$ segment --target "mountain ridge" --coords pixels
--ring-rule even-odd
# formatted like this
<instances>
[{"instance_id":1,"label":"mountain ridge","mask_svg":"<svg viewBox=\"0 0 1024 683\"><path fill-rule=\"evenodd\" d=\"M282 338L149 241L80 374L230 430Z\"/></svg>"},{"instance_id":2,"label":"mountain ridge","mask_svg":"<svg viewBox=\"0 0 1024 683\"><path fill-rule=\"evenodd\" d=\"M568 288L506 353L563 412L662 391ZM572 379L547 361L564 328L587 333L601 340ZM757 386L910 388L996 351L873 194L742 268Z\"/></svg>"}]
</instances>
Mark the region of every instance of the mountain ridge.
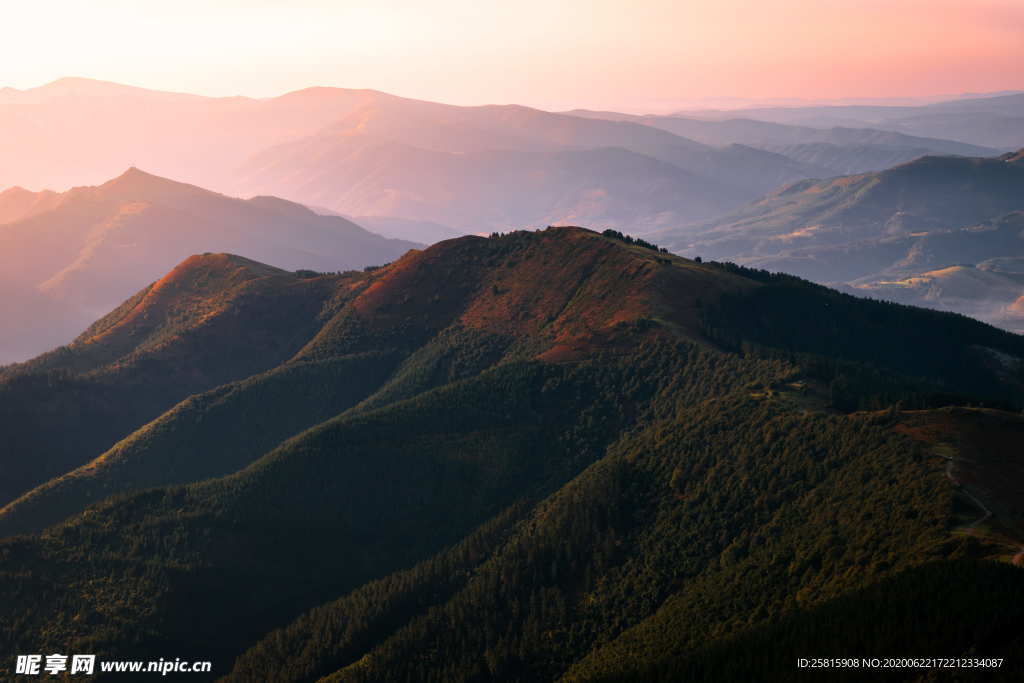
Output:
<instances>
[{"instance_id":1,"label":"mountain ridge","mask_svg":"<svg viewBox=\"0 0 1024 683\"><path fill-rule=\"evenodd\" d=\"M693 228L660 233L655 237L680 253L736 261L750 266L791 273L856 294L964 313L1012 331L1024 330L1010 303L1024 292L1010 262L1024 256L1024 243L1019 238L1021 212L1024 208L1024 156L1019 152L984 158L926 156L881 172L802 181L786 186L724 218Z\"/></svg>"},{"instance_id":2,"label":"mountain ridge","mask_svg":"<svg viewBox=\"0 0 1024 683\"><path fill-rule=\"evenodd\" d=\"M94 184L132 165L233 195L272 194L351 215L375 215L438 223L471 232L564 222L633 221L662 224L708 217L752 198L776 184L820 173L818 168L775 153L745 148L719 150L649 126L578 118L517 105L458 106L404 98L372 90L313 88L265 99L186 96L76 81L65 83L66 96L49 101L44 91L0 98L0 140L9 142L12 162L0 164L0 185L64 187ZM560 153L621 148L634 154L674 166L631 181L617 159L606 159L607 169L596 155L573 164L557 157ZM506 152L518 152L504 163L521 169L498 180L504 193L480 186L494 199L510 194L497 217L461 186L501 167L492 158ZM412 175L403 168L427 154L471 154L461 162L468 168ZM597 211L592 214L574 214L571 205L584 203L598 191L620 211ZM541 189L558 182L543 205L537 206L531 174L548 176ZM693 183L685 201L673 202L663 187L672 183L683 189ZM576 187L571 176L582 171L598 177L590 187ZM622 212L644 192L653 205ZM391 158L363 157L381 146L391 146ZM433 205L458 204L454 216ZM443 169L453 160L434 160Z\"/></svg>"},{"instance_id":3,"label":"mountain ridge","mask_svg":"<svg viewBox=\"0 0 1024 683\"><path fill-rule=\"evenodd\" d=\"M748 638L781 619L815 619L836 609L853 634L876 634L881 648L974 647L992 622L1015 625L1006 643L986 644L985 655L1004 656L1021 636L1020 605L996 560L1019 552L1022 515L1013 508L1022 389L1023 339L960 316L856 298L794 278L727 264L689 261L617 232L562 228L444 241L373 271L314 276L270 272L226 256L199 256L184 271L215 267L221 278L186 278L220 298L237 267L269 289L264 296L236 300L263 313L246 322L196 311L200 326L222 322L215 366L239 352L234 341L268 312L296 313L297 305L273 305L272 292L308 300L302 334L260 369L190 395L140 426L123 428L113 449L69 467L0 513L3 533L27 532L0 540L0 640L15 649L28 642L145 660L171 650L216 662L214 677L232 680L527 680L643 674L647 666L702 666L715 659L693 645L709 633ZM999 600L960 613L965 629L921 639L911 631L882 629L855 607L858 595L915 579L962 596L967 577L988 577ZM187 366L128 363L109 379L119 391L191 375L185 334L165 353ZM758 646L734 663L756 671L772 649ZM971 495L1000 512L981 525ZM295 329L298 320L265 322L270 330ZM620 647L659 657L616 658ZM786 658L798 646L781 633ZM128 318L130 304L107 323Z\"/></svg>"},{"instance_id":4,"label":"mountain ridge","mask_svg":"<svg viewBox=\"0 0 1024 683\"><path fill-rule=\"evenodd\" d=\"M750 235L777 235L782 230L846 231L861 239L889 232L893 234L911 232L920 227L962 227L1022 208L1018 193L1024 181L1024 170L1019 155L1008 154L997 158L923 157L880 172L838 177L824 180L805 180L786 186L730 216L705 225L705 235L739 233L741 228L751 228ZM893 221L897 216L912 222L905 228ZM959 198L966 198L966 204L954 204ZM954 187L960 194L951 193Z\"/></svg>"},{"instance_id":5,"label":"mountain ridge","mask_svg":"<svg viewBox=\"0 0 1024 683\"><path fill-rule=\"evenodd\" d=\"M214 251L236 252L262 262L271 262L290 270L337 271L379 265L420 244L378 236L339 216L321 216L304 206L274 198L237 199L190 184L167 180L133 167L102 185L77 187L63 193L22 196L19 218L0 226L1 263L7 279L20 288L36 290L43 298L61 303L61 319L35 317L31 320L41 329L37 339L17 339L19 345L39 352L69 341L74 334L150 281L153 273L165 272L192 253ZM23 360L2 348L0 362ZM10 323L15 332L32 310Z\"/></svg>"},{"instance_id":6,"label":"mountain ridge","mask_svg":"<svg viewBox=\"0 0 1024 683\"><path fill-rule=\"evenodd\" d=\"M568 113L582 117L629 121L660 128L707 144L718 145L739 143L770 151L779 152L794 159L829 170L833 175L877 171L930 154L955 154L963 156L993 156L999 153L998 149L953 141L909 135L888 130L834 126L823 128L777 123L742 117L742 110L735 118L705 119L677 116L638 116L607 112L575 110Z\"/></svg>"},{"instance_id":7,"label":"mountain ridge","mask_svg":"<svg viewBox=\"0 0 1024 683\"><path fill-rule=\"evenodd\" d=\"M148 286L78 336L74 342L24 363L0 369L0 404L4 405L2 423L13 453L33 453L31 458L6 463L0 496L6 502L43 481L103 452L128 431L146 423L189 395L277 366L297 351L317 327L317 317L332 291L322 278L305 278L233 257L210 255L192 257L157 283ZM247 343L239 347L235 338L244 329ZM41 425L50 425L51 431L40 436Z\"/></svg>"}]
</instances>

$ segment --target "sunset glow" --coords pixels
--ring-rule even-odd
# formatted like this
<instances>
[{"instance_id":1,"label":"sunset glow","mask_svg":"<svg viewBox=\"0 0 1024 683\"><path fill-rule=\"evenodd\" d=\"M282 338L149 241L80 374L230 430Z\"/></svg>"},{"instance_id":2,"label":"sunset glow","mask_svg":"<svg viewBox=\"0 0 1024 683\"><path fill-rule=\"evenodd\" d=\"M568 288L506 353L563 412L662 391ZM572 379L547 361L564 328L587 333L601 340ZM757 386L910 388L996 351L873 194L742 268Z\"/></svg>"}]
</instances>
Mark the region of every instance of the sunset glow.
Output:
<instances>
[{"instance_id":1,"label":"sunset glow","mask_svg":"<svg viewBox=\"0 0 1024 683\"><path fill-rule=\"evenodd\" d=\"M406 96L464 104L514 102L543 107L584 107L658 111L686 105L702 98L857 98L996 91L1024 87L1024 67L1020 55L1024 25L1024 5L1017 0L768 0L660 0L481 3L465 0L423 2L183 0L169 4L102 0L88 3L64 0L6 7L0 42L0 85L26 89L66 76L81 76L159 89L218 95L270 96L312 85L378 89Z\"/></svg>"}]
</instances>

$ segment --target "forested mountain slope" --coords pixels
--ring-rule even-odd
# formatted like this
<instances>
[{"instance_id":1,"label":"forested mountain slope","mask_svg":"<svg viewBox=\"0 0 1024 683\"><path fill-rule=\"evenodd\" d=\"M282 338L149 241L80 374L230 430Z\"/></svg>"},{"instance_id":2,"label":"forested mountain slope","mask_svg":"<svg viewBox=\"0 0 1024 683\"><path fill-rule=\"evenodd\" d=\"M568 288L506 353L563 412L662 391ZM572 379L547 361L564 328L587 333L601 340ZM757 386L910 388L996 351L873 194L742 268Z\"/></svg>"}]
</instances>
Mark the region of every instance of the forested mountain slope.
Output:
<instances>
[{"instance_id":1,"label":"forested mountain slope","mask_svg":"<svg viewBox=\"0 0 1024 683\"><path fill-rule=\"evenodd\" d=\"M962 317L850 297L803 281L724 264L688 262L616 233L558 228L442 242L373 272L299 280L316 289L316 331L275 368L188 398L88 465L37 489L2 513L5 529L37 532L0 541L0 639L10 651L69 649L105 657L155 659L173 652L216 662L212 678L242 681L607 680L701 670L706 680L737 680L771 665L786 680L770 638L801 654L805 624L828 624L836 612L850 619L843 635L818 628L821 656L863 643L859 657L885 653L1007 655L1021 638L1020 571L1008 562L1021 548L1019 492L1024 339ZM935 587L925 613L941 612L939 601L976 606L937 641L902 626L912 604L907 584ZM860 598L894 605L881 628L856 607ZM993 592L976 605L968 582L990 580ZM921 671L895 672L912 681Z\"/></svg>"},{"instance_id":2,"label":"forested mountain slope","mask_svg":"<svg viewBox=\"0 0 1024 683\"><path fill-rule=\"evenodd\" d=\"M332 293L322 280L305 278L234 256L211 254L192 257L91 326L72 343L25 363L0 369L0 422L6 446L0 459L0 500L6 503L31 488L93 459L127 434L190 395L274 367L296 352L319 328L318 315Z\"/></svg>"}]
</instances>

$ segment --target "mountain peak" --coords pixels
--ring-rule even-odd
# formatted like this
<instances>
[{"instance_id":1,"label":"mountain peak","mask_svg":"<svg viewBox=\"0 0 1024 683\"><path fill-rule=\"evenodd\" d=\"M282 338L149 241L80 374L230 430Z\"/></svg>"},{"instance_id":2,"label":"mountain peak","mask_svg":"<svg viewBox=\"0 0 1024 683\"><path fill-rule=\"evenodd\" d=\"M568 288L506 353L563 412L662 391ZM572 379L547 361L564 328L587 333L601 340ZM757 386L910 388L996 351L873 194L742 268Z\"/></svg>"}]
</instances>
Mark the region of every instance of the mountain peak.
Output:
<instances>
[{"instance_id":1,"label":"mountain peak","mask_svg":"<svg viewBox=\"0 0 1024 683\"><path fill-rule=\"evenodd\" d=\"M60 89L83 88L115 88L120 89L129 88L131 87L113 82L84 77L69 76L56 79L36 89Z\"/></svg>"},{"instance_id":2,"label":"mountain peak","mask_svg":"<svg viewBox=\"0 0 1024 683\"><path fill-rule=\"evenodd\" d=\"M157 176L147 173L135 166L130 166L126 171L119 176L116 180L128 178L159 178Z\"/></svg>"},{"instance_id":3,"label":"mountain peak","mask_svg":"<svg viewBox=\"0 0 1024 683\"><path fill-rule=\"evenodd\" d=\"M215 194L208 190L192 185L152 174L142 170L135 166L131 166L124 173L102 184L97 188L102 192L115 195L119 198L138 200L145 199L154 199L158 197L200 194Z\"/></svg>"},{"instance_id":4,"label":"mountain peak","mask_svg":"<svg viewBox=\"0 0 1024 683\"><path fill-rule=\"evenodd\" d=\"M203 96L190 94L155 90L108 81L81 77L63 77L41 86L23 91L23 93L46 97L88 97L122 95L143 95L166 99L195 98L200 100Z\"/></svg>"},{"instance_id":5,"label":"mountain peak","mask_svg":"<svg viewBox=\"0 0 1024 683\"><path fill-rule=\"evenodd\" d=\"M19 186L13 186L0 192L0 224L11 222L52 208L60 199L60 194L45 190L36 193Z\"/></svg>"},{"instance_id":6,"label":"mountain peak","mask_svg":"<svg viewBox=\"0 0 1024 683\"><path fill-rule=\"evenodd\" d=\"M0 191L0 197L7 197L31 195L35 195L35 193L19 185L16 185Z\"/></svg>"},{"instance_id":7,"label":"mountain peak","mask_svg":"<svg viewBox=\"0 0 1024 683\"><path fill-rule=\"evenodd\" d=\"M453 323L460 329L507 339L532 339L537 359L552 361L580 360L602 352L619 352L649 338L681 334L700 338L700 306L717 300L722 294L746 290L752 283L722 270L664 253L617 233L603 234L575 226L554 226L538 231L517 231L488 238L469 236L439 242L421 251L411 251L375 275L372 282L352 300L351 310L362 322L366 351L388 338L390 328L404 319L421 321L418 334L434 335ZM351 353L350 336L341 331L351 318L341 316L304 350L303 357L326 358L343 348ZM438 279L438 272L458 272L458 277ZM655 318L666 322L664 326L646 324Z\"/></svg>"},{"instance_id":8,"label":"mountain peak","mask_svg":"<svg viewBox=\"0 0 1024 683\"><path fill-rule=\"evenodd\" d=\"M182 261L170 274L179 274L186 271L200 268L223 269L240 269L254 276L265 276L288 273L285 270L231 253L217 253L208 252L200 254L195 254Z\"/></svg>"},{"instance_id":9,"label":"mountain peak","mask_svg":"<svg viewBox=\"0 0 1024 683\"><path fill-rule=\"evenodd\" d=\"M18 91L23 97L48 99L52 98L112 95L136 92L151 92L144 89L112 82L80 77L63 77L40 86Z\"/></svg>"},{"instance_id":10,"label":"mountain peak","mask_svg":"<svg viewBox=\"0 0 1024 683\"><path fill-rule=\"evenodd\" d=\"M154 329L173 324L198 324L203 318L220 310L225 298L246 282L274 276L289 275L287 271L239 256L226 253L205 253L190 256L163 277L93 325L73 343L77 346L104 341L116 348L129 347Z\"/></svg>"}]
</instances>

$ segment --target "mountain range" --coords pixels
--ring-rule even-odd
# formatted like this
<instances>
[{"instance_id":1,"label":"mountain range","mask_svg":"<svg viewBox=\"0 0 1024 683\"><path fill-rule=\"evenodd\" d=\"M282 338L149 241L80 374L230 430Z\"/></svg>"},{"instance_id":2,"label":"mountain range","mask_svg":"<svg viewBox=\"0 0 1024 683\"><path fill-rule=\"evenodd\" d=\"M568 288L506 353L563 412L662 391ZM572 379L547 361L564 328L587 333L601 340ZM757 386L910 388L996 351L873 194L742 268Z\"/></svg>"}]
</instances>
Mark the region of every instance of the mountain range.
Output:
<instances>
[{"instance_id":1,"label":"mountain range","mask_svg":"<svg viewBox=\"0 0 1024 683\"><path fill-rule=\"evenodd\" d=\"M389 215L430 220L464 230L488 230L572 220L628 222L642 226L680 223L712 215L787 181L819 170L774 153L739 146L711 147L649 127L626 122L585 119L515 106L459 107L381 95L317 134L258 153L240 168L240 185L253 192L273 191L309 204L320 205L354 215Z\"/></svg>"},{"instance_id":2,"label":"mountain range","mask_svg":"<svg viewBox=\"0 0 1024 683\"><path fill-rule=\"evenodd\" d=\"M0 92L0 145L7 151L0 165L0 185L61 188L107 179L129 165L235 195L272 194L345 214L437 222L463 233L544 223L577 215L593 218L620 216L660 225L710 216L787 181L815 174L818 169L776 154L748 148L717 149L649 127L620 122L594 121L515 106L461 107L406 99L374 91L314 87L271 99L213 98L153 91L85 79L63 79L37 89ZM504 168L504 174L489 183L480 179ZM667 185L683 194L679 199L667 195ZM633 207L638 192L647 204ZM547 192L543 199L532 196L539 188ZM512 197L495 207L490 200Z\"/></svg>"},{"instance_id":3,"label":"mountain range","mask_svg":"<svg viewBox=\"0 0 1024 683\"><path fill-rule=\"evenodd\" d=\"M576 110L567 113L576 116L599 119L629 121L658 128L710 145L740 144L779 153L793 159L827 171L829 175L842 175L882 170L927 155L992 156L1000 153L1000 149L941 139L914 136L888 130L834 126L823 128L778 123L751 118L703 119L680 116L630 115L611 112ZM735 115L747 115L743 110Z\"/></svg>"},{"instance_id":4,"label":"mountain range","mask_svg":"<svg viewBox=\"0 0 1024 683\"><path fill-rule=\"evenodd\" d=\"M74 344L0 372L0 429L17 437L0 456L5 482L0 528L0 639L6 652L95 652L99 658L155 660L174 652L215 662L211 675L169 675L168 680L288 681L671 680L815 680L793 665L803 655L858 657L883 652L1005 658L985 680L1015 680L1024 639L1020 555L1024 534L1018 443L1024 434L1024 339L964 317L854 297L796 278L730 264L684 259L618 232L562 227L443 241L374 270L297 274L227 254L194 255L91 326ZM895 669L892 680L930 680L917 669Z\"/></svg>"},{"instance_id":5,"label":"mountain range","mask_svg":"<svg viewBox=\"0 0 1024 683\"><path fill-rule=\"evenodd\" d=\"M0 180L14 185L0 194L0 241L7 251L0 283L0 313L11 322L0 335L0 362L19 361L69 340L88 323L190 253L228 252L291 269L336 270L383 264L413 246L470 234L565 223L599 225L649 236L677 251L793 273L855 292L967 313L1011 329L1019 329L1014 274L978 266L990 258L1024 256L1012 250L972 261L931 262L926 270L904 267L905 255L875 263L918 233L981 227L1020 207L1019 184L1004 171L1017 166L994 147L922 135L888 124L925 116L966 117L981 127L985 116L1014 117L1022 95L968 98L916 107L874 106L743 110L742 119L700 115L645 116L582 111L559 114L514 105L465 107L406 99L375 91L313 88L270 99L216 98L153 91L84 79L62 79L39 89L0 91L0 144L10 152L0 163ZM47 179L55 189L139 162L152 171L251 199L228 212L198 198L222 196L193 187L194 197L180 193L158 208L143 194L107 199L118 180L97 187L94 207L85 209L86 188L63 192L25 190ZM351 226L351 222L402 242L380 243ZM334 243L330 222L349 231L345 239Z\"/></svg>"},{"instance_id":6,"label":"mountain range","mask_svg":"<svg viewBox=\"0 0 1024 683\"><path fill-rule=\"evenodd\" d=\"M678 253L732 260L755 267L791 273L824 283L845 287L849 292L965 313L1012 330L1024 330L1017 301L1024 293L1018 260L1024 259L1024 155L1020 152L994 157L925 157L879 172L800 182L785 187L737 211L698 227L661 233L656 237Z\"/></svg>"},{"instance_id":7,"label":"mountain range","mask_svg":"<svg viewBox=\"0 0 1024 683\"><path fill-rule=\"evenodd\" d=\"M464 107L414 100L369 90L311 88L268 99L213 98L148 90L72 77L30 90L0 91L0 185L56 189L101 182L132 166L236 196L273 195L336 213L404 229L388 234L426 243L441 234L455 235L570 222L625 227L636 232L650 232L714 218L794 180L881 168L927 154L993 155L1010 148L1000 145L980 146L862 126L855 130L831 127L825 130L752 121L707 121L585 112L555 113L513 105ZM406 229L417 225L424 231L417 236Z\"/></svg>"},{"instance_id":8,"label":"mountain range","mask_svg":"<svg viewBox=\"0 0 1024 683\"><path fill-rule=\"evenodd\" d=\"M75 188L65 192L32 192L16 187L0 193L0 300L6 324L0 335L0 363L22 360L71 340L84 327L190 254L209 251L228 251L290 269L343 270L383 264L395 259L418 243L385 238L372 233L339 216L320 216L304 206L267 196L242 200L158 177L133 168L100 186Z\"/></svg>"},{"instance_id":9,"label":"mountain range","mask_svg":"<svg viewBox=\"0 0 1024 683\"><path fill-rule=\"evenodd\" d=\"M864 105L752 108L743 110L743 117L762 121L820 128L843 127L880 129L916 136L932 137L1006 150L1024 147L1024 93L1017 92L993 96L969 97L916 106L880 106ZM736 111L704 111L700 112L681 112L677 115L715 120L736 118Z\"/></svg>"}]
</instances>

